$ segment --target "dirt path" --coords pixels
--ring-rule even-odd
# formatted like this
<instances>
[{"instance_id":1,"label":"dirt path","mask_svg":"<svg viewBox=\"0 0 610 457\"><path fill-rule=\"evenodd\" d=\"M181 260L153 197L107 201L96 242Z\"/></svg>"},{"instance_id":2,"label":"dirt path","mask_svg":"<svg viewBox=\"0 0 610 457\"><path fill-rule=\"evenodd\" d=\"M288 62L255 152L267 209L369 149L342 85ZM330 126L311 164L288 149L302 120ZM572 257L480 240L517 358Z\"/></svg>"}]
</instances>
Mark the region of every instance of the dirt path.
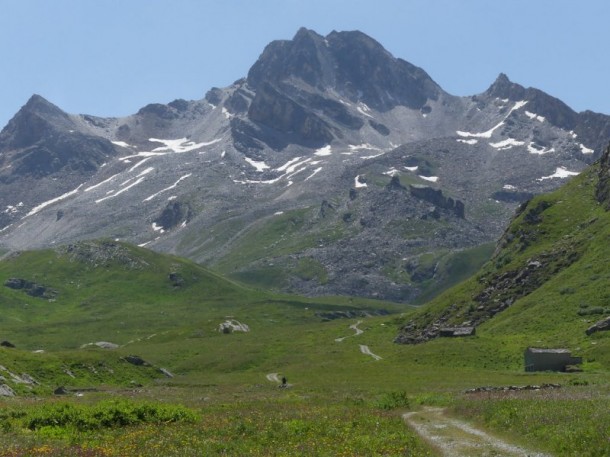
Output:
<instances>
[{"instance_id":1,"label":"dirt path","mask_svg":"<svg viewBox=\"0 0 610 457\"><path fill-rule=\"evenodd\" d=\"M366 355L368 355L372 357L376 360L380 360L383 358L373 353L372 353L369 347L365 345L359 345L360 347L361 352Z\"/></svg>"},{"instance_id":2,"label":"dirt path","mask_svg":"<svg viewBox=\"0 0 610 457\"><path fill-rule=\"evenodd\" d=\"M274 382L281 383L281 379L279 377L279 373L270 373L266 375L267 380L271 382Z\"/></svg>"},{"instance_id":3,"label":"dirt path","mask_svg":"<svg viewBox=\"0 0 610 457\"><path fill-rule=\"evenodd\" d=\"M403 417L407 424L426 440L439 449L442 455L448 457L551 457L550 455L531 451L508 443L470 425L460 420L448 417L444 413L444 408L425 408L424 410L406 413Z\"/></svg>"},{"instance_id":4,"label":"dirt path","mask_svg":"<svg viewBox=\"0 0 610 457\"><path fill-rule=\"evenodd\" d=\"M349 328L355 331L355 334L350 336L357 336L365 332L357 327L363 322L359 321L354 324L350 325ZM341 342L347 338L348 336L344 337L340 337L335 339L336 342Z\"/></svg>"}]
</instances>

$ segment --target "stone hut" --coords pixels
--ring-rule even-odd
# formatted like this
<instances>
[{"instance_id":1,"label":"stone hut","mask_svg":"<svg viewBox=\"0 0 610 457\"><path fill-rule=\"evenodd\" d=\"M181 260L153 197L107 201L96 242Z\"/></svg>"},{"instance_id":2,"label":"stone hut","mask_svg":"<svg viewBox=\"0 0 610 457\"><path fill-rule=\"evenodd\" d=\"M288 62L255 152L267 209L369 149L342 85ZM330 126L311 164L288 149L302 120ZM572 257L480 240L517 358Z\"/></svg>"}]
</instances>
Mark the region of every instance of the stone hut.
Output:
<instances>
[{"instance_id":1,"label":"stone hut","mask_svg":"<svg viewBox=\"0 0 610 457\"><path fill-rule=\"evenodd\" d=\"M534 348L530 347L526 349L524 356L525 370L527 372L540 371L566 371L566 367L570 365L577 365L582 363L582 357L573 357L568 349L564 349L560 348L556 349Z\"/></svg>"},{"instance_id":2,"label":"stone hut","mask_svg":"<svg viewBox=\"0 0 610 457\"><path fill-rule=\"evenodd\" d=\"M444 337L457 337L472 336L476 334L476 328L473 326L464 326L462 327L449 327L441 328L439 332L439 336Z\"/></svg>"}]
</instances>

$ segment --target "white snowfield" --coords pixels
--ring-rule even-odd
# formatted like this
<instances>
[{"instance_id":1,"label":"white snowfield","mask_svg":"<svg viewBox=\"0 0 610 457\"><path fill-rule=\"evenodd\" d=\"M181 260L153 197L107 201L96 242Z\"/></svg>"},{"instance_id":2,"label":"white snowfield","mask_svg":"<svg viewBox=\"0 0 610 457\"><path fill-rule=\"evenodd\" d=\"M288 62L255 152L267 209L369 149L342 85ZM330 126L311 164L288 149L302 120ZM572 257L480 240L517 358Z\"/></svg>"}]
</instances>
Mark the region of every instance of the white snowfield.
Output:
<instances>
[{"instance_id":1,"label":"white snowfield","mask_svg":"<svg viewBox=\"0 0 610 457\"><path fill-rule=\"evenodd\" d=\"M355 177L354 182L354 187L357 188L363 188L368 187L366 183L367 182L363 182L360 180L361 176L362 175L359 175Z\"/></svg>"},{"instance_id":2,"label":"white snowfield","mask_svg":"<svg viewBox=\"0 0 610 457\"><path fill-rule=\"evenodd\" d=\"M24 206L23 202L19 202L18 204L14 205L7 205L5 210L3 212L6 214L11 214L16 213Z\"/></svg>"},{"instance_id":3,"label":"white snowfield","mask_svg":"<svg viewBox=\"0 0 610 457\"><path fill-rule=\"evenodd\" d=\"M161 194L169 190L171 190L177 187L180 182L192 176L192 173L188 173L190 174L185 175L180 178L172 185L164 189L163 189L152 195L143 200L144 202L149 201Z\"/></svg>"},{"instance_id":4,"label":"white snowfield","mask_svg":"<svg viewBox=\"0 0 610 457\"><path fill-rule=\"evenodd\" d=\"M383 172L383 174L388 176L392 177L399 174L401 172L395 168L391 168L391 169L385 172Z\"/></svg>"},{"instance_id":5,"label":"white snowfield","mask_svg":"<svg viewBox=\"0 0 610 457\"><path fill-rule=\"evenodd\" d=\"M304 181L307 181L312 178L324 168L322 167L318 167L315 171L306 178L305 179Z\"/></svg>"},{"instance_id":6,"label":"white snowfield","mask_svg":"<svg viewBox=\"0 0 610 457\"><path fill-rule=\"evenodd\" d=\"M515 103L515 104L501 122L500 122L490 129L484 132L476 133L461 131L455 131L459 136L467 138L491 138L495 130L504 125L506 119L516 110L520 109L528 103L527 101L519 101Z\"/></svg>"},{"instance_id":7,"label":"white snowfield","mask_svg":"<svg viewBox=\"0 0 610 457\"><path fill-rule=\"evenodd\" d=\"M81 184L75 189L55 198L42 203L35 207L27 213L25 217L31 216L31 215L35 214L44 208L57 202L58 202L78 193L83 184Z\"/></svg>"},{"instance_id":8,"label":"white snowfield","mask_svg":"<svg viewBox=\"0 0 610 457\"><path fill-rule=\"evenodd\" d=\"M95 203L99 203L106 200L113 198L124 193L130 189L141 183L145 180L145 176L155 170L153 167L148 167L139 174L134 178L130 178L121 184L122 189L117 191L113 189L107 192L107 196L96 200L95 199ZM134 180L132 179L137 179L133 182L130 182ZM131 183L128 185L126 184Z\"/></svg>"},{"instance_id":9,"label":"white snowfield","mask_svg":"<svg viewBox=\"0 0 610 457\"><path fill-rule=\"evenodd\" d=\"M545 121L545 117L541 116L526 110L525 113L530 119L534 119L540 121L538 122L543 122Z\"/></svg>"},{"instance_id":10,"label":"white snowfield","mask_svg":"<svg viewBox=\"0 0 610 457\"><path fill-rule=\"evenodd\" d=\"M478 143L478 140L474 138L470 139L460 139L460 138L456 140L458 142L471 145L474 145Z\"/></svg>"},{"instance_id":11,"label":"white snowfield","mask_svg":"<svg viewBox=\"0 0 610 457\"><path fill-rule=\"evenodd\" d=\"M594 152L594 150L586 147L584 144L580 144L579 146L583 154L593 154Z\"/></svg>"},{"instance_id":12,"label":"white snowfield","mask_svg":"<svg viewBox=\"0 0 610 457\"><path fill-rule=\"evenodd\" d=\"M246 157L245 160L246 162L256 169L257 172L262 172L265 170L271 168L263 161L256 161L250 158Z\"/></svg>"},{"instance_id":13,"label":"white snowfield","mask_svg":"<svg viewBox=\"0 0 610 457\"><path fill-rule=\"evenodd\" d=\"M529 153L533 154L542 155L553 152L555 152L555 148L550 148L548 149L543 147L541 148L536 145L532 142L530 142L527 147Z\"/></svg>"},{"instance_id":14,"label":"white snowfield","mask_svg":"<svg viewBox=\"0 0 610 457\"><path fill-rule=\"evenodd\" d=\"M499 150L505 150L510 149L515 146L521 146L525 144L525 142L524 141L520 141L512 138L508 138L508 139L495 143L489 143L490 145L491 146Z\"/></svg>"},{"instance_id":15,"label":"white snowfield","mask_svg":"<svg viewBox=\"0 0 610 457\"><path fill-rule=\"evenodd\" d=\"M156 142L161 143L165 145L154 149L152 152L169 152L180 153L187 152L202 148L202 147L212 145L222 140L220 139L216 139L209 142L196 143L185 138L169 140L163 139L149 138L149 142Z\"/></svg>"},{"instance_id":16,"label":"white snowfield","mask_svg":"<svg viewBox=\"0 0 610 457\"><path fill-rule=\"evenodd\" d=\"M133 147L125 142L121 141L112 141L110 142L116 145L121 147L128 148Z\"/></svg>"},{"instance_id":17,"label":"white snowfield","mask_svg":"<svg viewBox=\"0 0 610 457\"><path fill-rule=\"evenodd\" d=\"M181 153L198 150L206 146L210 146L222 140L219 138L206 142L196 143L185 138L175 139L165 139L149 138L149 141L163 144L163 146L156 148L151 151L145 151L132 155L121 157L120 160L124 163L130 163L132 158L143 158L134 165L128 170L114 175L96 184L86 187L82 192L90 192L106 185L114 181L117 177L124 176L128 178L119 185L119 189L111 189L106 191L104 197L96 199L95 203L99 203L116 197L126 192L132 188L144 182L146 176L156 169L153 167L148 167L135 176L128 177L125 175L133 172L138 168L151 159L155 157L162 156L172 153ZM24 217L32 216L45 208L56 203L78 194L84 184L80 184L77 188L62 195L42 203L31 209ZM190 174L181 177L172 185L163 189L142 201L149 201L160 194L174 188L182 181L192 175ZM117 141L112 142L118 146L134 148L126 143Z\"/></svg>"},{"instance_id":18,"label":"white snowfield","mask_svg":"<svg viewBox=\"0 0 610 457\"><path fill-rule=\"evenodd\" d=\"M439 177L435 176L429 176L417 175L422 179L431 182L437 182L439 179Z\"/></svg>"},{"instance_id":19,"label":"white snowfield","mask_svg":"<svg viewBox=\"0 0 610 457\"><path fill-rule=\"evenodd\" d=\"M319 156L328 156L332 155L332 149L330 145L328 145L316 150L314 153L314 155Z\"/></svg>"},{"instance_id":20,"label":"white snowfield","mask_svg":"<svg viewBox=\"0 0 610 457\"><path fill-rule=\"evenodd\" d=\"M554 174L544 177L539 178L536 180L541 181L556 178L567 178L573 176L575 176L579 174L579 172L573 172L568 170L564 167L557 167L556 170Z\"/></svg>"}]
</instances>

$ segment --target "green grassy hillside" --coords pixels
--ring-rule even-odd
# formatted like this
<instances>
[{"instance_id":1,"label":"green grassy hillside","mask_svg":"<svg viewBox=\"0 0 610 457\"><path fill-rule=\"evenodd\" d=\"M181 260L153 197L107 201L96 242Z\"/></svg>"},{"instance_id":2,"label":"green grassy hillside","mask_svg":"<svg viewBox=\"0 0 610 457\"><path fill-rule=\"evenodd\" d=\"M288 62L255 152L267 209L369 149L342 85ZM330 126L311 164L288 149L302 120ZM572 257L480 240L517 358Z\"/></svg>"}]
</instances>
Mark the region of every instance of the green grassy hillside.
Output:
<instances>
[{"instance_id":1,"label":"green grassy hillside","mask_svg":"<svg viewBox=\"0 0 610 457\"><path fill-rule=\"evenodd\" d=\"M559 456L606 455L610 450L604 425L609 423L608 334L584 334L590 324L607 315L609 213L596 202L597 169L583 173L558 192L532 200L508 228L492 260L478 274L419 308L347 297L310 298L278 295L246 287L185 260L110 241L86 242L53 250L19 253L0 262L0 340L9 340L17 348L0 348L1 375L19 396L0 400L0 446L7 455L293 455L438 455L400 421L400 411L438 405L479 423L514 442ZM529 346L566 346L585 358L584 373L524 373L523 350ZM421 345L394 344L397 329L409 321L419 330L440 319L445 324L477 323L477 336L459 339L436 338ZM472 396L463 391L478 386L542 385L546 382L563 386L551 394L546 391ZM485 254L474 252L445 260L448 269L457 270ZM58 399L48 396L59 385L69 386L69 395ZM19 384L11 375L29 374L38 384ZM129 354L141 357L148 365L138 366L125 362ZM302 264L302 275L318 274L314 264ZM104 349L87 343L114 342L116 349ZM287 376L289 388L278 389L280 377ZM568 405L580 414L557 414ZM219 331L226 321L236 326L235 330ZM376 315L382 308L393 314Z\"/></svg>"},{"instance_id":2,"label":"green grassy hillside","mask_svg":"<svg viewBox=\"0 0 610 457\"><path fill-rule=\"evenodd\" d=\"M610 332L599 332L589 336L584 332L595 322L610 315L610 271L607 266L610 255L610 214L597 199L599 167L595 166L575 178L556 192L536 197L523 207L504 234L492 259L474 277L436 298L410 318L404 327L399 339L410 341L433 329L434 324L445 326L476 325L478 338L493 340L498 346L510 347L514 351L522 351L528 346L551 347L566 347L585 357L585 368L610 368Z\"/></svg>"}]
</instances>

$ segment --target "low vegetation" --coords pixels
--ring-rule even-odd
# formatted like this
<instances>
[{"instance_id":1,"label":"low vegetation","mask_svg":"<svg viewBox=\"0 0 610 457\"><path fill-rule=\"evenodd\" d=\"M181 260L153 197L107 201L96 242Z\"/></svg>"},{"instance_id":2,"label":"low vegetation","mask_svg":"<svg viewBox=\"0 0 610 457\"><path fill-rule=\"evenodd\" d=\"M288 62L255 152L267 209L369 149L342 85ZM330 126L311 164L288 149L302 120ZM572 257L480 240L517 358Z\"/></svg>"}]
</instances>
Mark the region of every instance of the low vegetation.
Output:
<instances>
[{"instance_id":1,"label":"low vegetation","mask_svg":"<svg viewBox=\"0 0 610 457\"><path fill-rule=\"evenodd\" d=\"M559 192L534 199L505 233L501 248L481 272L418 309L391 303L345 297L308 298L279 295L248 288L184 260L109 241L16 255L0 263L0 284L19 277L57 292L50 298L3 286L0 295L2 339L16 346L0 348L0 375L17 396L0 400L0 456L58 456L319 455L437 455L435 449L410 430L400 418L405 411L431 406L440 407L518 445L559 456L608 456L610 332L584 333L592 323L606 316L608 305L608 212L594 203L594 172L584 173ZM503 283L517 299L479 324L475 335L465 338L435 338L422 345L400 345L393 342L400 326L409 321L424 324L449 311L448 324L477 318L495 298L504 300ZM584 359L581 373L524 373L523 351L529 346L567 347ZM303 280L324 280L324 270L317 262L305 259L297 266ZM446 259L447 270L475 263L490 247ZM535 272L528 281L503 281L502 276L530 265ZM501 387L546 384L562 386L551 390L515 390ZM228 332L218 330L226 320L243 324ZM471 394L464 391L483 385L495 388ZM134 364L127 361L136 354L143 363ZM485 291L492 300L475 301ZM286 387L279 387L281 376L288 378ZM95 342L111 342L117 346L98 346ZM51 395L61 385L64 396Z\"/></svg>"}]
</instances>

